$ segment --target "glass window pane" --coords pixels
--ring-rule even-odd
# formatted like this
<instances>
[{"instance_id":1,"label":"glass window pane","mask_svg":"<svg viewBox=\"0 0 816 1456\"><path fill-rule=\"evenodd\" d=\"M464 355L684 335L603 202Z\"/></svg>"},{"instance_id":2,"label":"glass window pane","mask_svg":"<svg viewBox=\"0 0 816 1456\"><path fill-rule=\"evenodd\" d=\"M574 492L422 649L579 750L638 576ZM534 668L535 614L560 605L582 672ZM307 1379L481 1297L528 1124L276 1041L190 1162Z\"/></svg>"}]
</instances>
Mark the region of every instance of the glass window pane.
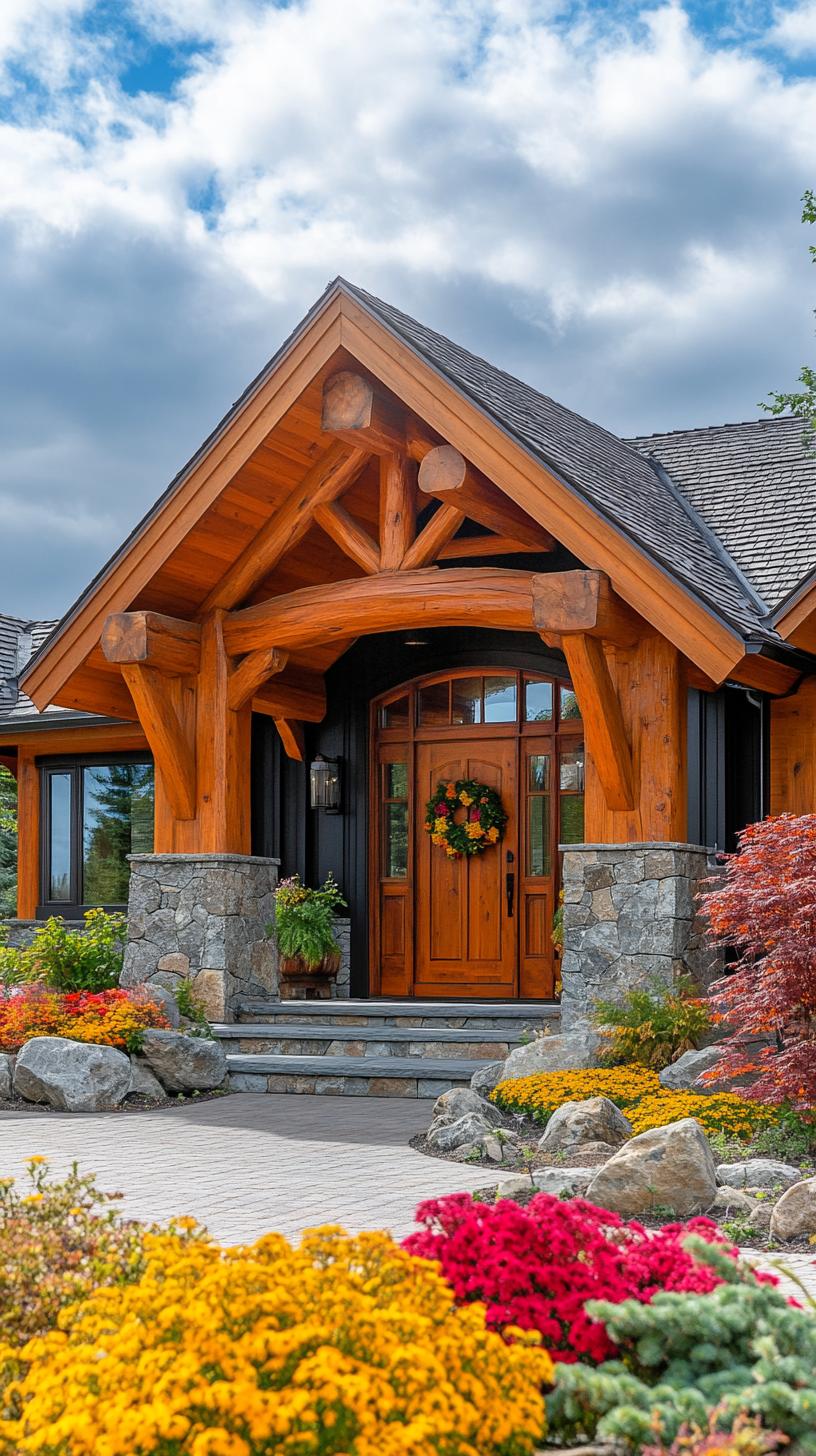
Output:
<instances>
[{"instance_id":1,"label":"glass window pane","mask_svg":"<svg viewBox=\"0 0 816 1456\"><path fill-rule=\"evenodd\" d=\"M515 722L517 717L516 692L516 676L485 677L484 688L484 721L488 723L498 723Z\"/></svg>"},{"instance_id":2,"label":"glass window pane","mask_svg":"<svg viewBox=\"0 0 816 1456\"><path fill-rule=\"evenodd\" d=\"M401 762L395 762L385 765L385 792L384 797L388 799L407 799L408 793L408 774L407 763Z\"/></svg>"},{"instance_id":3,"label":"glass window pane","mask_svg":"<svg viewBox=\"0 0 816 1456\"><path fill-rule=\"evenodd\" d=\"M579 719L581 715L578 704L576 694L572 688L560 686L560 703L559 708L561 721Z\"/></svg>"},{"instance_id":4,"label":"glass window pane","mask_svg":"<svg viewBox=\"0 0 816 1456\"><path fill-rule=\"evenodd\" d=\"M550 839L550 794L531 796L528 800L527 871L528 876L545 876L551 873Z\"/></svg>"},{"instance_id":5,"label":"glass window pane","mask_svg":"<svg viewBox=\"0 0 816 1456\"><path fill-rule=\"evenodd\" d=\"M384 707L380 711L380 727L385 728L402 728L407 729L409 725L409 697L405 695Z\"/></svg>"},{"instance_id":6,"label":"glass window pane","mask_svg":"<svg viewBox=\"0 0 816 1456\"><path fill-rule=\"evenodd\" d=\"M468 678L466 679L453 679L452 684L452 720L454 724L479 724L482 720L482 684L480 678Z\"/></svg>"},{"instance_id":7,"label":"glass window pane","mask_svg":"<svg viewBox=\"0 0 816 1456\"><path fill-rule=\"evenodd\" d=\"M407 877L408 857L408 803L389 803L384 806L384 873L387 878L403 879Z\"/></svg>"},{"instance_id":8,"label":"glass window pane","mask_svg":"<svg viewBox=\"0 0 816 1456\"><path fill-rule=\"evenodd\" d=\"M560 789L573 792L583 791L584 785L584 748L582 744L580 747L560 752Z\"/></svg>"},{"instance_id":9,"label":"glass window pane","mask_svg":"<svg viewBox=\"0 0 816 1456\"><path fill-rule=\"evenodd\" d=\"M550 787L550 754L541 754L539 755L530 755L528 762L529 766L528 773L528 786L531 791L548 791Z\"/></svg>"},{"instance_id":10,"label":"glass window pane","mask_svg":"<svg viewBox=\"0 0 816 1456\"><path fill-rule=\"evenodd\" d=\"M83 878L82 901L89 906L127 903L129 870L126 856L131 853L151 852L153 844L153 767L148 764L124 763L83 768Z\"/></svg>"},{"instance_id":11,"label":"glass window pane","mask_svg":"<svg viewBox=\"0 0 816 1456\"><path fill-rule=\"evenodd\" d=\"M419 722L421 726L449 724L449 680L444 682L436 683L422 688L419 694Z\"/></svg>"},{"instance_id":12,"label":"glass window pane","mask_svg":"<svg viewBox=\"0 0 816 1456\"><path fill-rule=\"evenodd\" d=\"M560 807L560 822L559 843L564 844L576 844L584 842L584 794L561 794Z\"/></svg>"},{"instance_id":13,"label":"glass window pane","mask_svg":"<svg viewBox=\"0 0 816 1456\"><path fill-rule=\"evenodd\" d=\"M553 686L550 682L527 679L525 683L525 709L524 716L526 722L536 722L551 721L553 716Z\"/></svg>"},{"instance_id":14,"label":"glass window pane","mask_svg":"<svg viewBox=\"0 0 816 1456\"><path fill-rule=\"evenodd\" d=\"M71 899L71 775L67 773L51 773L48 777L50 843L49 841L49 871L48 900L66 902Z\"/></svg>"}]
</instances>

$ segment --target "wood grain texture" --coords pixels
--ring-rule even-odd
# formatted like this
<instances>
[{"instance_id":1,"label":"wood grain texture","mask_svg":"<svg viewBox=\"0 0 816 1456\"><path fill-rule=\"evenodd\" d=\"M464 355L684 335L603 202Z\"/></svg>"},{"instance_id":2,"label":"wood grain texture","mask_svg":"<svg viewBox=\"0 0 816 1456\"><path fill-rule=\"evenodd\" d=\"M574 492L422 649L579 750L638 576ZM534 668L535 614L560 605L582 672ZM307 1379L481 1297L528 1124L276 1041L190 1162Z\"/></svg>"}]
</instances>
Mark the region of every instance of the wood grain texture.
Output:
<instances>
[{"instance_id":1,"label":"wood grain texture","mask_svg":"<svg viewBox=\"0 0 816 1456\"><path fill-rule=\"evenodd\" d=\"M17 853L17 916L21 919L35 919L39 897L40 867L40 780L34 754L34 747L21 746L18 752L17 783L18 800L17 805L18 830Z\"/></svg>"},{"instance_id":2,"label":"wood grain texture","mask_svg":"<svg viewBox=\"0 0 816 1456\"><path fill-rule=\"evenodd\" d=\"M406 551L401 563L401 569L406 570L420 569L429 565L444 553L445 548L452 540L465 518L464 513L456 506L442 503Z\"/></svg>"},{"instance_id":3,"label":"wood grain texture","mask_svg":"<svg viewBox=\"0 0 816 1456\"><path fill-rule=\"evenodd\" d=\"M584 724L587 753L591 755L609 810L628 811L635 808L632 756L619 700L610 674L601 640L582 633L564 635L563 647Z\"/></svg>"},{"instance_id":4,"label":"wood grain texture","mask_svg":"<svg viewBox=\"0 0 816 1456\"><path fill-rule=\"evenodd\" d=\"M247 854L251 851L250 806L251 726L251 709L248 703L236 711L229 706L230 665L223 641L223 612L215 611L202 622L201 671L198 679L196 711L197 807L197 848L202 851Z\"/></svg>"},{"instance_id":5,"label":"wood grain texture","mask_svg":"<svg viewBox=\"0 0 816 1456\"><path fill-rule=\"evenodd\" d=\"M201 626L195 622L180 619L153 612L113 613L106 621L101 638L101 647L106 660L115 664L135 663L145 665L169 674L190 675L199 672Z\"/></svg>"},{"instance_id":6,"label":"wood grain texture","mask_svg":"<svg viewBox=\"0 0 816 1456\"><path fill-rule=\"evenodd\" d=\"M273 647L264 649L248 654L230 673L228 687L228 706L234 711L238 711L248 704L256 693L267 680L284 670L288 660L288 654Z\"/></svg>"},{"instance_id":7,"label":"wood grain texture","mask_svg":"<svg viewBox=\"0 0 816 1456\"><path fill-rule=\"evenodd\" d=\"M807 814L816 812L816 677L809 677L802 682L796 693L789 697L777 699L771 703L770 754L770 812L775 815L780 813Z\"/></svg>"},{"instance_id":8,"label":"wood grain texture","mask_svg":"<svg viewBox=\"0 0 816 1456\"><path fill-rule=\"evenodd\" d=\"M495 486L471 467L459 451L449 445L441 445L427 453L420 464L418 482L420 491L458 506L468 517L496 533L513 537L522 543L542 551L552 550L554 543L553 536L539 525Z\"/></svg>"},{"instance_id":9,"label":"wood grain texture","mask_svg":"<svg viewBox=\"0 0 816 1456\"><path fill-rule=\"evenodd\" d=\"M335 499L349 487L365 466L369 451L350 448L338 441L329 447L292 493L283 507L276 512L229 569L206 600L202 610L206 613L216 608L230 608L250 594L253 589L304 536L312 523L315 505Z\"/></svg>"},{"instance_id":10,"label":"wood grain texture","mask_svg":"<svg viewBox=\"0 0 816 1456\"><path fill-rule=\"evenodd\" d=\"M122 671L139 715L139 719L154 756L156 773L161 775L166 796L176 819L192 819L195 814L196 792L196 770L195 743L190 733L189 719L183 709L182 685L180 680L167 677L154 668L134 663L124 663Z\"/></svg>"},{"instance_id":11,"label":"wood grain texture","mask_svg":"<svg viewBox=\"0 0 816 1456\"><path fill-rule=\"evenodd\" d=\"M283 718L275 718L274 722L286 754L290 759L301 762L305 761L305 737L302 723L295 720Z\"/></svg>"},{"instance_id":12,"label":"wood grain texture","mask_svg":"<svg viewBox=\"0 0 816 1456\"><path fill-rule=\"evenodd\" d=\"M380 491L379 514L380 568L384 572L397 570L402 564L406 553L414 539L416 518L416 466L404 453L382 455L380 463Z\"/></svg>"},{"instance_id":13,"label":"wood grain texture","mask_svg":"<svg viewBox=\"0 0 816 1456\"><path fill-rule=\"evenodd\" d=\"M345 369L333 375L324 383L321 419L321 428L324 433L330 433L357 447L364 443L367 449L383 455L404 452L406 444L406 425L405 412L396 401L385 396L370 379Z\"/></svg>"},{"instance_id":14,"label":"wood grain texture","mask_svg":"<svg viewBox=\"0 0 816 1456\"><path fill-rule=\"evenodd\" d=\"M344 553L368 574L374 574L380 570L380 551L377 544L363 527L337 502L325 502L315 506L314 517L317 525L331 537Z\"/></svg>"}]
</instances>

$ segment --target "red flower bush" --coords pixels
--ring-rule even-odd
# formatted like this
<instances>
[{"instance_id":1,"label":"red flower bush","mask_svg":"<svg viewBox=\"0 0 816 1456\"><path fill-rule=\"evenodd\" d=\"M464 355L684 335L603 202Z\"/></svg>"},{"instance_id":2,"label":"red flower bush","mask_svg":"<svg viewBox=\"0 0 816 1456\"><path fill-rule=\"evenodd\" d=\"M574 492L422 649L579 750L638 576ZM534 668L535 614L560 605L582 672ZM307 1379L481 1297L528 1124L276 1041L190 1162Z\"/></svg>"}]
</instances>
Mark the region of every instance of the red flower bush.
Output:
<instances>
[{"instance_id":1,"label":"red flower bush","mask_svg":"<svg viewBox=\"0 0 816 1456\"><path fill-rule=\"evenodd\" d=\"M726 858L724 879L703 897L702 906L714 936L737 950L739 957L730 975L715 984L712 999L719 1017L727 1022L731 1035L720 1044L724 1056L707 1077L714 1082L747 1074L758 1074L744 1095L767 1104L788 1103L805 1111L816 1106L816 814L797 816L786 814L750 826L740 834L738 854Z\"/></svg>"},{"instance_id":2,"label":"red flower bush","mask_svg":"<svg viewBox=\"0 0 816 1456\"><path fill-rule=\"evenodd\" d=\"M694 1232L736 1258L738 1252L723 1240L714 1223L704 1217L669 1225L652 1235L641 1225L579 1199L565 1201L542 1192L525 1207L504 1199L491 1206L473 1200L467 1193L421 1203L416 1218L424 1227L403 1242L410 1253L438 1261L458 1303L485 1302L487 1325L500 1331L512 1326L540 1332L546 1347L555 1360L571 1363L580 1360L601 1362L617 1353L602 1324L586 1315L585 1303L592 1298L618 1302L632 1298L648 1303L658 1291L706 1293L724 1281L709 1267L697 1262L681 1245L687 1234Z\"/></svg>"},{"instance_id":3,"label":"red flower bush","mask_svg":"<svg viewBox=\"0 0 816 1456\"><path fill-rule=\"evenodd\" d=\"M100 992L81 991L61 994L49 989L42 983L33 983L0 993L0 1052L14 1052L34 1036L58 1036L85 1042L101 1043L129 1050L137 1050L142 1033L149 1027L167 1028L169 1023L161 1008L140 990L111 989Z\"/></svg>"}]
</instances>

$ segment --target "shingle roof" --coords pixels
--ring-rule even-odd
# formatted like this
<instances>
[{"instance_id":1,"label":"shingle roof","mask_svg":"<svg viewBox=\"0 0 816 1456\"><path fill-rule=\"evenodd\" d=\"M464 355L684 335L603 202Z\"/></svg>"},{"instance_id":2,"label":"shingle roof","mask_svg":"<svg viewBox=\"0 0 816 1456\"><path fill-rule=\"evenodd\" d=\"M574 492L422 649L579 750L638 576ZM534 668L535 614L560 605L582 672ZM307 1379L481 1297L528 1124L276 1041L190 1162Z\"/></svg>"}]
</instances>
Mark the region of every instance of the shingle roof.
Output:
<instances>
[{"instance_id":1,"label":"shingle roof","mask_svg":"<svg viewBox=\"0 0 816 1456\"><path fill-rule=\"evenodd\" d=\"M816 567L816 458L805 448L802 421L791 417L768 418L749 422L675 431L642 437L629 442L645 454L655 456L712 529L772 611Z\"/></svg>"},{"instance_id":2,"label":"shingle roof","mask_svg":"<svg viewBox=\"0 0 816 1456\"><path fill-rule=\"evenodd\" d=\"M29 621L0 613L0 728L11 725L20 726L24 721L43 717L31 701L18 687L18 678L34 653L40 649L56 625L54 621ZM57 715L62 718L73 718L85 716L65 709L50 707L45 710L49 716Z\"/></svg>"},{"instance_id":3,"label":"shingle roof","mask_svg":"<svg viewBox=\"0 0 816 1456\"><path fill-rule=\"evenodd\" d=\"M724 619L745 636L775 639L775 634L762 620L764 613L737 572L688 507L688 499L647 460L639 445L619 438L359 288L339 280L342 287L533 454Z\"/></svg>"}]
</instances>

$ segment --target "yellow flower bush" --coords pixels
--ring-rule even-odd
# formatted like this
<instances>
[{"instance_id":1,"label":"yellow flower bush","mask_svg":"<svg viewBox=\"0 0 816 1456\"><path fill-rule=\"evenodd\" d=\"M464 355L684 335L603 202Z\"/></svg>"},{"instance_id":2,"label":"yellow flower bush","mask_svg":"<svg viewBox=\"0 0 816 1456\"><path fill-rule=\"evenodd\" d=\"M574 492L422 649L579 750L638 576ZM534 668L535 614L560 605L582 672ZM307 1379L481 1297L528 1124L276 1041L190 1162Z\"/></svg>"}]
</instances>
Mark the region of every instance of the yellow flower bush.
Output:
<instances>
[{"instance_id":1,"label":"yellow flower bush","mask_svg":"<svg viewBox=\"0 0 816 1456\"><path fill-rule=\"evenodd\" d=\"M631 1064L619 1067L532 1074L528 1076L499 1082L490 1097L502 1110L529 1114L536 1121L545 1124L553 1112L565 1102L583 1100L597 1096L604 1096L626 1111L648 1093L659 1093L660 1085L657 1073L639 1065Z\"/></svg>"},{"instance_id":2,"label":"yellow flower bush","mask_svg":"<svg viewBox=\"0 0 816 1456\"><path fill-rule=\"evenodd\" d=\"M778 1118L778 1111L731 1093L705 1094L663 1089L645 1096L627 1113L634 1135L688 1117L696 1118L707 1132L723 1133L730 1139L749 1141L760 1128L773 1124Z\"/></svg>"},{"instance_id":3,"label":"yellow flower bush","mask_svg":"<svg viewBox=\"0 0 816 1456\"><path fill-rule=\"evenodd\" d=\"M101 1288L60 1316L60 1328L30 1341L19 1353L7 1345L1 1357L19 1367L18 1378L6 1388L5 1414L0 1417L0 1451L9 1456L35 1452L50 1456L401 1456L531 1456L546 1428L542 1387L552 1382L553 1365L534 1334L515 1331L513 1344L486 1328L483 1305L454 1306L452 1292L433 1263L406 1254L384 1232L348 1237L336 1228L308 1232L296 1250L281 1236L269 1235L251 1247L228 1249L179 1230L145 1237L146 1266L138 1281L115 1289Z\"/></svg>"}]
</instances>

